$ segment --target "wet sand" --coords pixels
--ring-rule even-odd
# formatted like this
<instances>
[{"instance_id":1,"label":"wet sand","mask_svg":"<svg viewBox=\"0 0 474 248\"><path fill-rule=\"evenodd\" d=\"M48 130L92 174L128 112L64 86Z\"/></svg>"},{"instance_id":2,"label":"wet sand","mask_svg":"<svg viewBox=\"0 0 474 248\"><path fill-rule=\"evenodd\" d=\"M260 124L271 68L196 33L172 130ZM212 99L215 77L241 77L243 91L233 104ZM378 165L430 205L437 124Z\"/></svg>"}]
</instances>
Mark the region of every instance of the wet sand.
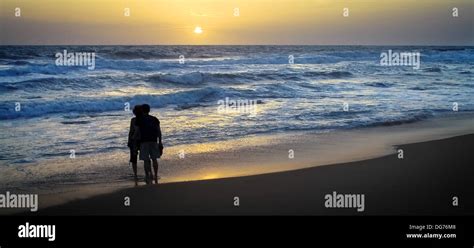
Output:
<instances>
[{"instance_id":1,"label":"wet sand","mask_svg":"<svg viewBox=\"0 0 474 248\"><path fill-rule=\"evenodd\" d=\"M39 210L35 215L474 215L474 171L473 160L474 134L470 134L443 139L397 146L390 154L372 159L259 175L219 179L172 183L128 188L114 192ZM365 211L359 213L353 208L326 208L324 196L333 192L365 195ZM397 149L404 149L404 159L398 159ZM453 206L453 196L459 197L459 206ZM127 196L130 200L130 206L123 205ZM239 206L235 206L236 200L235 196L239 198Z\"/></svg>"}]
</instances>

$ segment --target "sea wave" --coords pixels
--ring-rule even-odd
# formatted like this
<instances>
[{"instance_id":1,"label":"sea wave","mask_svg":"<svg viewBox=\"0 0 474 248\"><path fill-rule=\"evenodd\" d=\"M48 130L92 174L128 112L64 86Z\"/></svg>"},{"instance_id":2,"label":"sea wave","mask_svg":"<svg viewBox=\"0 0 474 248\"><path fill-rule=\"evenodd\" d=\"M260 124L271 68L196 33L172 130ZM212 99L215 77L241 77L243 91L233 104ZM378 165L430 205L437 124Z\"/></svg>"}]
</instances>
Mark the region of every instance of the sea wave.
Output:
<instances>
[{"instance_id":1,"label":"sea wave","mask_svg":"<svg viewBox=\"0 0 474 248\"><path fill-rule=\"evenodd\" d=\"M147 103L156 108L162 108L172 105L178 108L189 108L189 106L196 106L220 99L226 96L231 96L234 94L231 89L226 91L224 89L216 87L205 87L205 88L183 91L160 95L137 95L130 97L110 97L104 98L86 97L70 98L44 101L35 100L23 102L21 111L16 112L11 102L0 102L0 119L12 119L26 117L33 117L51 114L66 113L80 113L91 114L101 112L123 110L125 102L131 105Z\"/></svg>"},{"instance_id":2,"label":"sea wave","mask_svg":"<svg viewBox=\"0 0 474 248\"><path fill-rule=\"evenodd\" d=\"M368 86L380 88L388 88L393 86L397 84L395 84L390 82L367 82L363 84L366 86Z\"/></svg>"},{"instance_id":3,"label":"sea wave","mask_svg":"<svg viewBox=\"0 0 474 248\"><path fill-rule=\"evenodd\" d=\"M51 90L62 91L66 89L90 89L97 88L100 86L95 80L89 79L86 80L81 78L55 77L46 77L48 78L29 79L22 81L11 83L4 83L2 86L0 83L0 92L2 87L8 89L20 90L37 92L39 90Z\"/></svg>"},{"instance_id":4,"label":"sea wave","mask_svg":"<svg viewBox=\"0 0 474 248\"><path fill-rule=\"evenodd\" d=\"M160 113L167 144L178 145L223 139L238 138L253 134L303 130L331 130L404 124L429 118L435 115L452 113L452 101L459 103L459 112L474 111L472 97L474 86L472 79L474 55L473 47L411 47L343 46L38 46L0 46L0 123L8 145L0 148L0 159L8 164L32 162L47 157L66 157L69 146L83 153L107 153L114 149L125 149L126 130L130 113L124 111L125 103L132 105L147 103ZM421 70L415 70L411 67L380 67L380 53L390 49L397 52L419 51L421 55ZM258 105L257 115L235 114L216 115L218 101L226 98L255 100ZM96 56L94 71L82 66L55 66L55 52L94 52ZM25 133L39 141L24 147ZM21 102L21 111L15 112L15 102ZM179 64L179 55L185 56L185 64ZM342 110L346 101L349 105L349 111ZM290 54L294 59L294 64L289 64Z\"/></svg>"},{"instance_id":5,"label":"sea wave","mask_svg":"<svg viewBox=\"0 0 474 248\"><path fill-rule=\"evenodd\" d=\"M0 83L0 93L8 92L18 90L18 88L14 86L8 85L1 85Z\"/></svg>"},{"instance_id":6,"label":"sea wave","mask_svg":"<svg viewBox=\"0 0 474 248\"><path fill-rule=\"evenodd\" d=\"M268 80L288 80L297 81L306 79L329 78L337 79L342 78L351 77L353 74L347 71L332 71L328 72L320 71L309 71L295 72L275 71L270 71L247 72L207 73L199 72L199 71L182 74L154 74L146 77L146 81L154 83L164 83L184 85L197 85L205 83L237 83L254 82Z\"/></svg>"}]
</instances>

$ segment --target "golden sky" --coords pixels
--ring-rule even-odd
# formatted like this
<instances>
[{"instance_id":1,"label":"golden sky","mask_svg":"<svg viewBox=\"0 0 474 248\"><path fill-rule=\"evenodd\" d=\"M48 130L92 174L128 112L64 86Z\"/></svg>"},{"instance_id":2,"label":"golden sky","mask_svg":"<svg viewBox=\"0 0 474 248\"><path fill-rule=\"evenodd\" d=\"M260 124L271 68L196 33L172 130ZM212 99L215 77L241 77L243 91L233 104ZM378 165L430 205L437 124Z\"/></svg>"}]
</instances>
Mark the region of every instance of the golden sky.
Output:
<instances>
[{"instance_id":1,"label":"golden sky","mask_svg":"<svg viewBox=\"0 0 474 248\"><path fill-rule=\"evenodd\" d=\"M1 44L309 44L336 45L340 44L409 45L474 45L473 24L474 0L230 0L0 0L0 20ZM455 18L451 14L454 7L459 8L459 16ZM15 8L21 8L21 17L15 17ZM343 17L344 7L349 9L349 17ZM125 8L130 8L130 16L125 16ZM193 32L197 27L201 27L202 33ZM239 16L233 15L238 7Z\"/></svg>"}]
</instances>

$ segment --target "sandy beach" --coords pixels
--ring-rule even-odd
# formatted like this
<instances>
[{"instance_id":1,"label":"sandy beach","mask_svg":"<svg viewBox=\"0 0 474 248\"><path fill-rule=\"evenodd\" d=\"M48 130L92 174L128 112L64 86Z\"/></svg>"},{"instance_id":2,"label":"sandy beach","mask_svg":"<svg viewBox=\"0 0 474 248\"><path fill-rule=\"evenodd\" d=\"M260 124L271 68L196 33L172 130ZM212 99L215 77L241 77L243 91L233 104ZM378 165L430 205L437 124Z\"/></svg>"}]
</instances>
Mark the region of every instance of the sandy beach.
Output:
<instances>
[{"instance_id":1,"label":"sandy beach","mask_svg":"<svg viewBox=\"0 0 474 248\"><path fill-rule=\"evenodd\" d=\"M294 135L290 138L275 137L271 143L264 139L261 146L247 146L232 150L222 144L215 150L210 149L214 144L206 146L211 152L195 152L188 158L195 163L222 163L222 167L202 167L207 169L183 182L171 182L154 185L133 187L132 183L118 187L90 186L64 193L40 196L40 209L35 215L232 215L307 215L474 215L472 196L474 170L472 148L474 144L473 119L468 116L464 118L453 117L395 126L370 128L320 135ZM354 209L329 209L324 207L324 196L333 192L365 194L366 204L364 212L358 212ZM295 149L294 159L288 159L288 149ZM398 159L398 149L403 149L404 159ZM459 206L453 206L453 197L459 197ZM127 196L130 200L130 206L123 206ZM184 164L185 160L168 160ZM234 205L237 198L240 206ZM171 165L163 163L163 167Z\"/></svg>"}]
</instances>

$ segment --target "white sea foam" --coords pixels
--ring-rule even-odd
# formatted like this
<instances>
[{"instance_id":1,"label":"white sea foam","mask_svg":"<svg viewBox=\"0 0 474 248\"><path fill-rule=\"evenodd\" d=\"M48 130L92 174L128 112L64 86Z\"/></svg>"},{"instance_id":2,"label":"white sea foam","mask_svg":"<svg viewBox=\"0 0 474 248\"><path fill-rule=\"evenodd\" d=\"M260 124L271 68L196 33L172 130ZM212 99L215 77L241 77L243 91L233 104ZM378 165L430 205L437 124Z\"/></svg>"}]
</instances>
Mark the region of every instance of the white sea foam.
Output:
<instances>
[{"instance_id":1,"label":"white sea foam","mask_svg":"<svg viewBox=\"0 0 474 248\"><path fill-rule=\"evenodd\" d=\"M96 67L93 71L83 67L57 67L53 55L65 48L52 46L39 48L20 47L0 47L0 146L0 164L9 165L32 163L38 160L67 156L68 149L77 149L77 154L102 153L125 149L124 139L131 112L124 111L124 104L150 104L153 112L160 116L168 144L180 144L240 137L253 134L304 130L322 131L413 122L452 112L452 103L456 102L460 112L474 111L474 87L472 79L474 55L473 47L335 47L313 46L210 46L206 48L189 46L85 47L80 49L96 53ZM380 67L380 53L389 50L398 51L420 51L422 62L418 71L408 67ZM217 101L228 98L258 102L258 114L252 118L245 113L219 114L216 108ZM181 65L176 61L181 54L186 55L186 65ZM288 64L288 55L294 55L294 64ZM15 103L21 103L21 111L15 111ZM348 103L350 111L343 111L343 105ZM65 47L69 51L74 51L73 47Z\"/></svg>"}]
</instances>

